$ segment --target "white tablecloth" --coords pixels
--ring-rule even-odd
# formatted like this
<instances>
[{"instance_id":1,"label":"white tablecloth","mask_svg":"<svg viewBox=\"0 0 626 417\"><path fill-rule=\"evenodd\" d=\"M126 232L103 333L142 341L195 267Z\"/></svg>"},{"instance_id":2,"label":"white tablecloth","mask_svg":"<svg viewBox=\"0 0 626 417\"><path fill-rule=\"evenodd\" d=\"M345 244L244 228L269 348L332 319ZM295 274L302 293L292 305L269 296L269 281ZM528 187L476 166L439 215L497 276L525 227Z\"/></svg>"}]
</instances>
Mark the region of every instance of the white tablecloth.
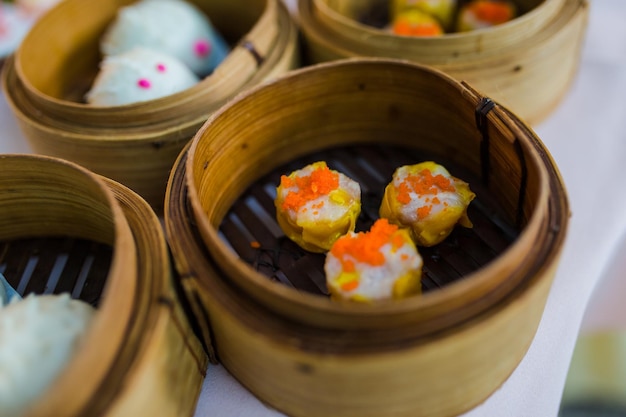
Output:
<instances>
[{"instance_id":1,"label":"white tablecloth","mask_svg":"<svg viewBox=\"0 0 626 417\"><path fill-rule=\"evenodd\" d=\"M572 213L569 231L558 271L536 336L527 354L509 379L485 402L464 415L464 417L547 417L557 415L567 372L576 340L581 331L587 332L609 327L624 327L626 312L622 299L626 289L626 234L626 170L622 167L626 157L626 20L626 0L591 0L590 20L579 73L570 91L554 113L535 129L550 151L560 169L568 190ZM265 406L246 390L221 366L210 366L196 410L196 417L274 417L282 414ZM30 152L19 130L0 91L0 153ZM294 1L286 0L293 7Z\"/></svg>"}]
</instances>

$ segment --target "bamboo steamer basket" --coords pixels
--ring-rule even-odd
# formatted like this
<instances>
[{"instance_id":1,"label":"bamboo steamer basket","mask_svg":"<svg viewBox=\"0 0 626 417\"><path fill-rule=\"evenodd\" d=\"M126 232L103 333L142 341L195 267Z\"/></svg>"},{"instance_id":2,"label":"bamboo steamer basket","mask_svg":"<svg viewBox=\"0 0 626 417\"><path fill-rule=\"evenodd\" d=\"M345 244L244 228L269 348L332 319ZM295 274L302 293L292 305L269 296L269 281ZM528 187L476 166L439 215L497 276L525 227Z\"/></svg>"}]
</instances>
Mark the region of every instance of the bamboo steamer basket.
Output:
<instances>
[{"instance_id":1,"label":"bamboo steamer basket","mask_svg":"<svg viewBox=\"0 0 626 417\"><path fill-rule=\"evenodd\" d=\"M499 387L517 366L534 337L557 266L567 227L569 205L559 172L537 135L512 112L440 71L406 61L361 58L311 66L243 94L210 117L175 164L168 185L165 210L166 233L186 293L213 358L220 361L247 389L274 407L292 416L454 416L475 406ZM419 249L425 260L422 296L367 305L331 302L324 287L323 255L306 253L284 237L274 218L273 193L281 175L320 158L360 182L364 198L357 229L366 229L376 218L382 192L396 166L433 158L467 181L477 195L468 212L475 228L457 228L445 242L431 249Z\"/></svg>"},{"instance_id":2,"label":"bamboo steamer basket","mask_svg":"<svg viewBox=\"0 0 626 417\"><path fill-rule=\"evenodd\" d=\"M577 72L588 16L588 0L520 0L515 2L523 14L507 23L490 28L461 33L449 33L440 37L426 38L397 36L377 27L361 22L369 11L386 7L387 2L382 0L299 0L298 7L307 60L314 63L350 57L371 56L407 59L443 70L453 77L466 82L506 106L531 125L537 124L546 118L556 107L569 88Z\"/></svg>"},{"instance_id":3,"label":"bamboo steamer basket","mask_svg":"<svg viewBox=\"0 0 626 417\"><path fill-rule=\"evenodd\" d=\"M0 269L9 282L23 295L30 293L67 293L96 307L97 312L79 348L50 389L27 410L26 416L84 416L89 415L120 416L149 414L175 416L192 415L204 375L207 357L188 320L173 284L169 254L159 220L146 202L128 188L93 173L73 163L52 157L28 155L2 155L0 159L0 196Z\"/></svg>"},{"instance_id":4,"label":"bamboo steamer basket","mask_svg":"<svg viewBox=\"0 0 626 417\"><path fill-rule=\"evenodd\" d=\"M227 1L196 0L192 2L210 16L216 27L232 45L232 51L215 72L190 89L164 98L122 106L98 107L85 104L82 98L95 77L100 59L98 41L120 7L131 4L132 0L110 0L94 3L87 0L66 0L46 13L34 26L15 53L14 59L6 63L3 77L8 100L31 147L35 152L72 160L95 172L120 182L137 192L160 213L170 168L182 148L211 113L239 92L257 84L276 77L298 65L297 29L287 9L279 0Z\"/></svg>"}]
</instances>

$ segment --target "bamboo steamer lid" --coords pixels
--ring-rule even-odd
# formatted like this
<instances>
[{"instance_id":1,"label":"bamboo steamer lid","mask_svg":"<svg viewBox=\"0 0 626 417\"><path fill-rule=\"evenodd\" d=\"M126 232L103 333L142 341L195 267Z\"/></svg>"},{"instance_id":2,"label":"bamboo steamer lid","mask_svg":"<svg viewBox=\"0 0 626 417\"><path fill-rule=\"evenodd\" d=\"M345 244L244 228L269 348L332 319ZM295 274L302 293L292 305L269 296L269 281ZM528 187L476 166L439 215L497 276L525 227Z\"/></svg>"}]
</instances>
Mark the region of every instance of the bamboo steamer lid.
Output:
<instances>
[{"instance_id":1,"label":"bamboo steamer lid","mask_svg":"<svg viewBox=\"0 0 626 417\"><path fill-rule=\"evenodd\" d=\"M577 72L588 15L588 2L584 0L522 0L515 2L524 14L506 23L490 28L461 33L450 33L440 37L427 38L398 36L358 21L359 17L374 8L385 7L386 2L378 0L357 1L345 0L299 0L298 7L308 60L315 63L355 56L371 56L407 59L440 69L457 79L467 82L480 91L505 105L529 124L537 124L550 114L566 93Z\"/></svg>"},{"instance_id":2,"label":"bamboo steamer lid","mask_svg":"<svg viewBox=\"0 0 626 417\"><path fill-rule=\"evenodd\" d=\"M34 152L55 156L74 161L93 171L122 183L137 192L161 213L169 168L184 145L212 112L242 90L277 76L298 65L297 29L286 7L279 0L266 0L217 2L200 0L192 2L210 16L216 27L233 46L232 51L214 73L190 89L164 98L123 106L101 107L89 106L81 100L96 74L99 62L98 41L119 8L133 1L109 0L95 5L86 0L68 0L49 11L33 28L15 53L15 58L6 64L4 69L7 98Z\"/></svg>"},{"instance_id":3,"label":"bamboo steamer lid","mask_svg":"<svg viewBox=\"0 0 626 417\"><path fill-rule=\"evenodd\" d=\"M219 359L239 381L260 398L280 410L294 416L458 415L484 400L508 377L525 353L535 333L558 262L569 216L566 192L557 169L540 140L514 113L437 70L405 61L361 58L311 66L241 95L209 119L174 166L168 185L165 215L166 232L185 291L215 360ZM420 162L422 156L441 161L468 182L477 195L471 231L463 231L432 251L425 250L424 295L412 298L369 305L334 303L324 293L320 259L303 251L294 254L291 268L280 260L295 251L273 220L272 190L281 174L310 161L323 159L350 172L365 188L363 193L377 201L397 162ZM479 253L478 246L501 239L506 240ZM260 242L261 249L252 249L251 242ZM376 215L365 209L365 217Z\"/></svg>"},{"instance_id":4,"label":"bamboo steamer lid","mask_svg":"<svg viewBox=\"0 0 626 417\"><path fill-rule=\"evenodd\" d=\"M27 412L28 416L61 415L138 415L145 412L169 416L192 415L204 375L206 356L187 319L173 287L169 255L159 220L147 203L132 191L116 182L96 175L73 163L52 157L28 155L2 155L0 159L0 182L6 190L0 202L3 215L0 220L1 260L7 280L22 294L69 292L72 296L96 306L97 311L80 347L52 386ZM29 270L28 266L33 260L37 264Z\"/></svg>"}]
</instances>

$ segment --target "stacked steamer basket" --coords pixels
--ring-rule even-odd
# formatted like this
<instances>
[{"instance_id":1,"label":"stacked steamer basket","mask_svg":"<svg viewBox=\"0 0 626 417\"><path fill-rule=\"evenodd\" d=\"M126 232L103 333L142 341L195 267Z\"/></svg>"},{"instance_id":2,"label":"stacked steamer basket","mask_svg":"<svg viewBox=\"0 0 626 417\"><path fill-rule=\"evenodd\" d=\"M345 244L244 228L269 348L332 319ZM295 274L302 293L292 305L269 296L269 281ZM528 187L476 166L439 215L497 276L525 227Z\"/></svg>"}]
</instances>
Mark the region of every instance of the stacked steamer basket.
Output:
<instances>
[{"instance_id":1,"label":"stacked steamer basket","mask_svg":"<svg viewBox=\"0 0 626 417\"><path fill-rule=\"evenodd\" d=\"M177 161L171 174L165 205L166 233L187 295L212 353L239 381L263 401L292 416L453 416L475 406L502 384L523 357L535 333L557 265L567 225L568 204L563 185L553 161L536 135L511 112L439 71L404 61L361 58L311 66L241 95L210 118ZM457 228L444 243L422 251L425 261L422 296L370 304L335 303L328 298L322 266L324 255L305 252L285 237L275 219L274 195L280 176L315 160L324 160L361 184L364 202L356 229L367 229L376 217L383 190L395 167L428 159L443 163L454 175L468 181L478 197L469 207L473 229Z\"/></svg>"},{"instance_id":2,"label":"stacked steamer basket","mask_svg":"<svg viewBox=\"0 0 626 417\"><path fill-rule=\"evenodd\" d=\"M99 42L103 33L121 7L130 4L132 0L108 0L95 3L88 0L69 0L63 2L43 16L31 30L11 60L4 65L3 81L7 99L33 151L74 161L93 171L122 183L138 193L160 213L170 168L183 147L212 112L242 90L286 72L298 64L297 33L294 23L286 7L278 0L191 1L209 17L216 28L232 46L232 50L215 72L188 90L159 99L121 106L95 107L85 104L82 98L96 75L100 59Z\"/></svg>"},{"instance_id":3,"label":"stacked steamer basket","mask_svg":"<svg viewBox=\"0 0 626 417\"><path fill-rule=\"evenodd\" d=\"M51 157L27 155L2 155L0 161L0 270L12 286L24 296L30 294L67 293L96 307L96 312L79 347L51 386L26 412L26 416L81 416L92 415L115 416L141 415L192 416L204 375L207 358L187 319L177 291L174 287L167 245L158 219L148 204L135 193L118 183L101 177L73 163Z\"/></svg>"},{"instance_id":4,"label":"stacked steamer basket","mask_svg":"<svg viewBox=\"0 0 626 417\"><path fill-rule=\"evenodd\" d=\"M371 14L382 9L383 20L389 1L382 0L299 0L298 6L307 59L314 63L349 57L370 56L406 59L440 69L457 79L467 82L483 93L499 101L528 123L534 125L549 115L567 91L576 73L588 16L588 0L514 0L522 14L509 22L489 28L460 33L451 33L438 37L420 37L398 36L366 22L372 21ZM385 22L376 22L379 27Z\"/></svg>"}]
</instances>

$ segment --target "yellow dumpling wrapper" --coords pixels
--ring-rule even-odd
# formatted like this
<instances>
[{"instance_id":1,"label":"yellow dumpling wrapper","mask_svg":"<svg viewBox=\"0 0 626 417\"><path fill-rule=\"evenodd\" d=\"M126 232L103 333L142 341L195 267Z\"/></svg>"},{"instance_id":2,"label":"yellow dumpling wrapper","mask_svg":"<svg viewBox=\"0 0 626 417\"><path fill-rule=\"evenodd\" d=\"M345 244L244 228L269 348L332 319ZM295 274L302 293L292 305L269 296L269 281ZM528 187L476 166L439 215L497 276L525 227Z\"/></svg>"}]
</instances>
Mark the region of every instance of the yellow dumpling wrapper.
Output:
<instances>
[{"instance_id":1,"label":"yellow dumpling wrapper","mask_svg":"<svg viewBox=\"0 0 626 417\"><path fill-rule=\"evenodd\" d=\"M452 231L457 224L466 227L473 227L467 215L467 208L475 196L466 182L454 177L442 166L430 161L418 164L400 167L394 172L392 181L387 185L379 211L380 216L386 218L392 223L409 228L411 234L417 245L424 246L433 246L443 241Z\"/></svg>"},{"instance_id":2,"label":"yellow dumpling wrapper","mask_svg":"<svg viewBox=\"0 0 626 417\"><path fill-rule=\"evenodd\" d=\"M327 285L332 299L345 301L366 302L389 299L399 299L421 293L421 281L423 261L407 230L389 223L387 219L378 219L369 231L356 233L352 232L338 239L327 254L324 267Z\"/></svg>"},{"instance_id":3,"label":"yellow dumpling wrapper","mask_svg":"<svg viewBox=\"0 0 626 417\"><path fill-rule=\"evenodd\" d=\"M329 169L325 161L319 161L293 172L287 176L283 175L280 184L277 188L275 203L277 220L284 234L304 249L313 252L324 252L330 249L333 244L338 238L355 229L356 222L361 210L360 185L343 174Z\"/></svg>"},{"instance_id":4,"label":"yellow dumpling wrapper","mask_svg":"<svg viewBox=\"0 0 626 417\"><path fill-rule=\"evenodd\" d=\"M456 26L457 32L463 32L490 27L505 23L515 18L517 14L516 7L511 1L505 0L473 0L464 5L459 11Z\"/></svg>"},{"instance_id":5,"label":"yellow dumpling wrapper","mask_svg":"<svg viewBox=\"0 0 626 417\"><path fill-rule=\"evenodd\" d=\"M450 29L457 5L457 0L392 0L390 3L390 14L392 22L400 15L407 11L416 10L427 14L436 19L445 29Z\"/></svg>"},{"instance_id":6,"label":"yellow dumpling wrapper","mask_svg":"<svg viewBox=\"0 0 626 417\"><path fill-rule=\"evenodd\" d=\"M399 13L393 21L391 26L393 34L404 36L410 36L427 37L440 36L444 34L444 30L440 23L435 18L428 14L419 10L408 10L401 13Z\"/></svg>"}]
</instances>

